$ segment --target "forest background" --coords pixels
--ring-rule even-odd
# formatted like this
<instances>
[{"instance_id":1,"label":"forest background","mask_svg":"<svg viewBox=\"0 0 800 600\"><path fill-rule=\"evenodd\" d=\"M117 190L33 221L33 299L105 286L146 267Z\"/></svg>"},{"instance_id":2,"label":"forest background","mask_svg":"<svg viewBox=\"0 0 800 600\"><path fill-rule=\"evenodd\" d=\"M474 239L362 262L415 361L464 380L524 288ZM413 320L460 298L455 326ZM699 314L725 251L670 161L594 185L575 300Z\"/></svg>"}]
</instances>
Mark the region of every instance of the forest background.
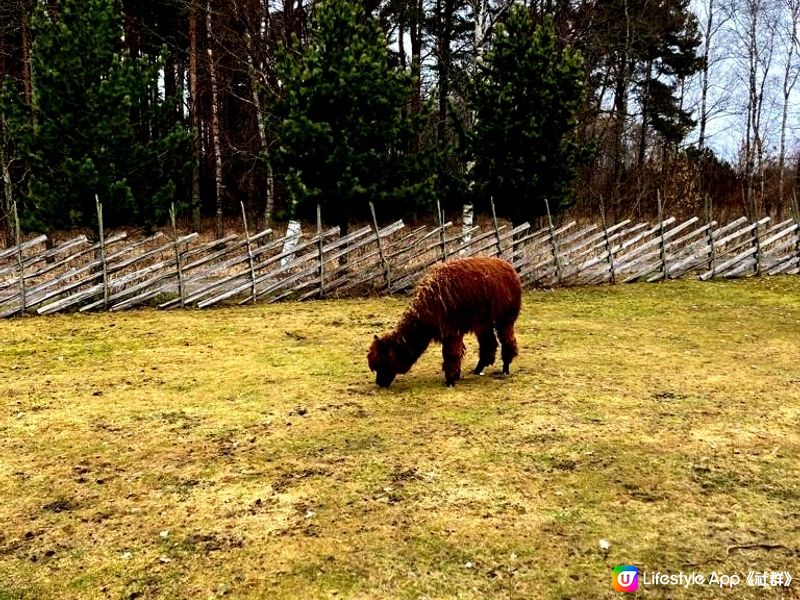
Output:
<instances>
[{"instance_id":1,"label":"forest background","mask_svg":"<svg viewBox=\"0 0 800 600\"><path fill-rule=\"evenodd\" d=\"M7 246L15 240L12 215L16 206L24 232L96 226L95 198L102 200L106 227L131 226L149 230L165 223L171 205L196 228L208 222L221 237L226 217L240 214L242 203L261 228L290 217L313 219L319 203L325 220L342 226L368 217L372 201L381 220L435 216L437 206L454 213L467 203L517 222L543 216L546 199L552 212L613 220L656 214L657 197L672 215L782 215L792 212L800 169L794 96L800 69L798 34L800 0L555 0L531 1L457 0L169 0L139 2L112 0L0 0L0 235Z\"/></svg>"}]
</instances>

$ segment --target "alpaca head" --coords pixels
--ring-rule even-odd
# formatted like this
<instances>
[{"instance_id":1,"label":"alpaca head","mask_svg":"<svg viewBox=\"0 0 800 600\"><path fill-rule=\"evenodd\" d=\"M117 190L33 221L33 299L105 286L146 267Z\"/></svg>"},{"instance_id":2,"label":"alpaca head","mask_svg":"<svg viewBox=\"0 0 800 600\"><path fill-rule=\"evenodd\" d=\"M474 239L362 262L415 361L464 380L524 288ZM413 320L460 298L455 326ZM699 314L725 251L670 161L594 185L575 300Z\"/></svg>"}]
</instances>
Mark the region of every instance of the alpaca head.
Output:
<instances>
[{"instance_id":1,"label":"alpaca head","mask_svg":"<svg viewBox=\"0 0 800 600\"><path fill-rule=\"evenodd\" d=\"M371 346L367 357L370 370L376 373L376 384L382 387L389 387L395 378L398 372L396 365L396 355L391 343L385 338L380 338L376 335Z\"/></svg>"}]
</instances>

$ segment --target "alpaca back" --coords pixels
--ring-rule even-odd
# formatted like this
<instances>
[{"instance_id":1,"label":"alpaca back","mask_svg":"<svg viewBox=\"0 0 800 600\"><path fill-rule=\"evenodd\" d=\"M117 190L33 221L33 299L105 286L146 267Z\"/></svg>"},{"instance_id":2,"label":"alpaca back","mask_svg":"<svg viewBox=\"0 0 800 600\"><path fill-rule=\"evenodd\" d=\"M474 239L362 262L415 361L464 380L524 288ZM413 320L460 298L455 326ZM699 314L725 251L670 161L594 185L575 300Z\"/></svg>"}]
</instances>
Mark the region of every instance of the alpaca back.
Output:
<instances>
[{"instance_id":1,"label":"alpaca back","mask_svg":"<svg viewBox=\"0 0 800 600\"><path fill-rule=\"evenodd\" d=\"M408 317L435 330L434 338L440 341L448 336L461 335L498 324L514 323L519 313L521 304L521 285L519 277L511 265L505 260L489 257L471 257L441 263L432 269L420 283L408 311Z\"/></svg>"}]
</instances>

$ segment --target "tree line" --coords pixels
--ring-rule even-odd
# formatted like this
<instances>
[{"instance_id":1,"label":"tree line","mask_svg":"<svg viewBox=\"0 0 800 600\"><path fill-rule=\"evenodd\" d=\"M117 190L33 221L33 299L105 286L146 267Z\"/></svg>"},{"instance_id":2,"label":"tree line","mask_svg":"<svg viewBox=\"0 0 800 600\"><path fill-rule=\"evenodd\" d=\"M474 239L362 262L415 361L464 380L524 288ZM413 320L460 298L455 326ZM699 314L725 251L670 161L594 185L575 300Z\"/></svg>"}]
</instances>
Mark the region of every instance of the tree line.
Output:
<instances>
[{"instance_id":1,"label":"tree line","mask_svg":"<svg viewBox=\"0 0 800 600\"><path fill-rule=\"evenodd\" d=\"M40 231L93 225L96 194L104 202L106 225L155 227L163 223L172 204L192 220L211 219L220 235L226 215L238 215L241 202L263 227L276 218L312 218L319 203L327 220L342 224L367 217L369 201L383 218L420 216L470 203L517 222L542 216L546 205L556 214L567 209L614 219L653 213L658 195L671 212L731 211L752 216L791 208L798 174L795 113L790 110L800 69L797 55L800 0L608 0L1 0L0 5L0 218L9 242L12 206L17 205L23 229Z\"/></svg>"}]
</instances>

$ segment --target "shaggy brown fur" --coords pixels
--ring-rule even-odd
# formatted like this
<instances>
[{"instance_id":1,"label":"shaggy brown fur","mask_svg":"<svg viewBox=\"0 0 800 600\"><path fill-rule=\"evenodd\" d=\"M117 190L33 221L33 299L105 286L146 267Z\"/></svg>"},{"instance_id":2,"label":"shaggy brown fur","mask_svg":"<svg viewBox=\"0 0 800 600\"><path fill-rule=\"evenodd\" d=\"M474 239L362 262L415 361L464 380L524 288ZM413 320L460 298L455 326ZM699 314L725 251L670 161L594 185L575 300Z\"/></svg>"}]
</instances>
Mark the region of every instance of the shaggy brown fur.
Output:
<instances>
[{"instance_id":1,"label":"shaggy brown fur","mask_svg":"<svg viewBox=\"0 0 800 600\"><path fill-rule=\"evenodd\" d=\"M376 375L376 384L387 388L398 374L407 373L432 340L442 343L443 362L446 384L451 387L461 377L461 364L465 351L463 340L465 333L474 332L479 340L479 361L473 373L482 374L484 368L494 363L498 344L495 330L502 346L503 373L508 374L510 363L518 352L513 328L521 307L521 286L520 279L511 265L502 259L485 257L473 257L445 262L434 267L420 282L415 295L394 332L375 338L368 354L369 367Z\"/></svg>"}]
</instances>

